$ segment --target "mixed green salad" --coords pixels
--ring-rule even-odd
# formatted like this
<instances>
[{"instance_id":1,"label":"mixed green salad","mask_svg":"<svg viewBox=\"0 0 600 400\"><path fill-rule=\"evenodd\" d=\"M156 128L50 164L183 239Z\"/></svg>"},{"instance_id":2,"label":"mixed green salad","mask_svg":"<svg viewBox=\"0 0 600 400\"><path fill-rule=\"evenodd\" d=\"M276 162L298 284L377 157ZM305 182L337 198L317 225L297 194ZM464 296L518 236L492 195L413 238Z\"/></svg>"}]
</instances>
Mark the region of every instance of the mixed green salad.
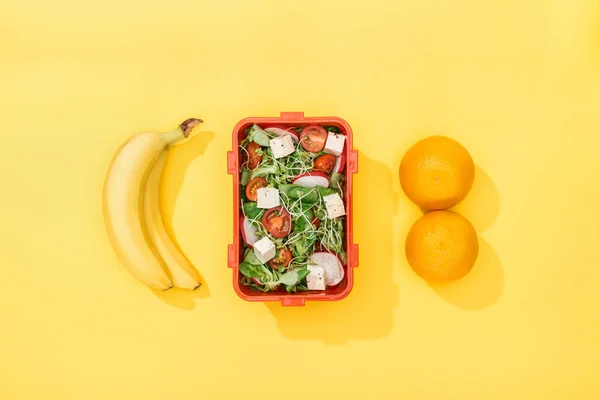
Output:
<instances>
[{"instance_id":1,"label":"mixed green salad","mask_svg":"<svg viewBox=\"0 0 600 400\"><path fill-rule=\"evenodd\" d=\"M241 179L240 229L244 244L240 270L242 284L264 292L284 289L288 292L312 290L322 290L338 284L343 280L346 261L345 236L345 178L342 173L345 166L344 136L336 126L311 125L293 128L261 127L255 124L245 130L246 138L240 143Z\"/></svg>"}]
</instances>

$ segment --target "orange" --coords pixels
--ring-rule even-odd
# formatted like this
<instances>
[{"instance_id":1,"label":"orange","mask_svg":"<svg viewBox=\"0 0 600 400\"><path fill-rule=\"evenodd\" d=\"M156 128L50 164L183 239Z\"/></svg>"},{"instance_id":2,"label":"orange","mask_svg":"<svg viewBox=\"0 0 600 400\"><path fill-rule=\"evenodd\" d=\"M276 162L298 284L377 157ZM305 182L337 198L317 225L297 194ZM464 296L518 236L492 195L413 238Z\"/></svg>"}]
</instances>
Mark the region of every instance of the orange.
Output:
<instances>
[{"instance_id":1,"label":"orange","mask_svg":"<svg viewBox=\"0 0 600 400\"><path fill-rule=\"evenodd\" d=\"M439 210L451 208L465 198L472 186L475 173L474 163L469 153L463 146L453 139L443 136L431 136L416 143L405 153L400 166L400 178L402 188L411 201L426 210Z\"/></svg>"},{"instance_id":2,"label":"orange","mask_svg":"<svg viewBox=\"0 0 600 400\"><path fill-rule=\"evenodd\" d=\"M466 275L472 268L477 258L479 250L478 238L474 228L466 218L452 211L435 211L424 215L414 223L407 236L405 247L406 255L409 263L414 271L423 278L430 281L448 281L458 279Z\"/></svg>"}]
</instances>

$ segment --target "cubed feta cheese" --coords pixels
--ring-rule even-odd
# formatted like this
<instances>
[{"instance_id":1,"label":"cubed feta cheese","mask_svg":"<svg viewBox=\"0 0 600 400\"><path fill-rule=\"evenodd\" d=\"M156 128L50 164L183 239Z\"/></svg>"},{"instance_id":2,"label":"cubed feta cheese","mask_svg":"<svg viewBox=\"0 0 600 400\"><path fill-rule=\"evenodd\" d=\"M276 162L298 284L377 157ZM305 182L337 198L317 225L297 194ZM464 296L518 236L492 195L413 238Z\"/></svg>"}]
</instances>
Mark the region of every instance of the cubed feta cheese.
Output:
<instances>
[{"instance_id":1,"label":"cubed feta cheese","mask_svg":"<svg viewBox=\"0 0 600 400\"><path fill-rule=\"evenodd\" d=\"M276 138L270 140L270 145L274 158L278 159L286 156L294 152L295 148L293 141L290 135L285 135L280 137Z\"/></svg>"},{"instance_id":2,"label":"cubed feta cheese","mask_svg":"<svg viewBox=\"0 0 600 400\"><path fill-rule=\"evenodd\" d=\"M259 188L257 191L257 207L263 209L268 209L280 206L280 200L279 193L278 189L269 187Z\"/></svg>"},{"instance_id":3,"label":"cubed feta cheese","mask_svg":"<svg viewBox=\"0 0 600 400\"><path fill-rule=\"evenodd\" d=\"M273 242L269 238L265 236L260 240L255 243L253 249L254 253L259 260L264 264L276 256L276 248Z\"/></svg>"},{"instance_id":4,"label":"cubed feta cheese","mask_svg":"<svg viewBox=\"0 0 600 400\"><path fill-rule=\"evenodd\" d=\"M344 204L342 199L337 192L333 194L329 195L323 197L325 204L328 216L331 219L345 215L345 209Z\"/></svg>"},{"instance_id":5,"label":"cubed feta cheese","mask_svg":"<svg viewBox=\"0 0 600 400\"><path fill-rule=\"evenodd\" d=\"M308 265L307 268L310 272L306 277L307 283L307 288L310 290L326 290L326 283L325 268L317 266L312 266Z\"/></svg>"},{"instance_id":6,"label":"cubed feta cheese","mask_svg":"<svg viewBox=\"0 0 600 400\"><path fill-rule=\"evenodd\" d=\"M337 156L341 155L343 151L346 138L346 136L341 134L337 134L329 132L327 140L325 145L324 152Z\"/></svg>"}]
</instances>

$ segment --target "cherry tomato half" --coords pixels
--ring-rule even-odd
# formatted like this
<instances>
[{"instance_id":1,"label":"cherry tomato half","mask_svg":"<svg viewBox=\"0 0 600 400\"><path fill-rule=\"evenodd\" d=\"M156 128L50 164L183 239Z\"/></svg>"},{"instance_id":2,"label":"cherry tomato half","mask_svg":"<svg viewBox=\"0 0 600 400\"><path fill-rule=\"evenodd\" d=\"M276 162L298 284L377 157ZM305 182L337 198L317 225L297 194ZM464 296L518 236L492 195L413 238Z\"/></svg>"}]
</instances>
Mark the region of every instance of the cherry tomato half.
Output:
<instances>
[{"instance_id":1,"label":"cherry tomato half","mask_svg":"<svg viewBox=\"0 0 600 400\"><path fill-rule=\"evenodd\" d=\"M281 267L287 267L290 263L292 259L292 254L290 250L287 247L277 250L276 256L267 263L273 269L277 270Z\"/></svg>"},{"instance_id":2,"label":"cherry tomato half","mask_svg":"<svg viewBox=\"0 0 600 400\"><path fill-rule=\"evenodd\" d=\"M337 158L333 155L329 154L325 154L316 158L314 165L314 171L321 171L327 174L331 174L336 164Z\"/></svg>"},{"instance_id":3,"label":"cherry tomato half","mask_svg":"<svg viewBox=\"0 0 600 400\"><path fill-rule=\"evenodd\" d=\"M320 226L321 220L315 216L312 220L311 223L317 230Z\"/></svg>"},{"instance_id":4,"label":"cherry tomato half","mask_svg":"<svg viewBox=\"0 0 600 400\"><path fill-rule=\"evenodd\" d=\"M257 150L261 150L261 146L254 142L250 142L247 146L246 149L248 153L248 169L252 170L256 168L262 160L262 155L257 154Z\"/></svg>"},{"instance_id":5,"label":"cherry tomato half","mask_svg":"<svg viewBox=\"0 0 600 400\"><path fill-rule=\"evenodd\" d=\"M246 197L251 201L257 201L257 191L259 188L263 188L268 186L268 184L267 180L263 177L256 177L249 182L245 189Z\"/></svg>"},{"instance_id":6,"label":"cherry tomato half","mask_svg":"<svg viewBox=\"0 0 600 400\"><path fill-rule=\"evenodd\" d=\"M305 127L302 131L300 135L300 139L302 146L306 151L313 152L318 152L322 151L325 145L328 135L327 131L322 127L318 125L310 125Z\"/></svg>"},{"instance_id":7,"label":"cherry tomato half","mask_svg":"<svg viewBox=\"0 0 600 400\"><path fill-rule=\"evenodd\" d=\"M281 206L267 210L262 217L262 222L266 229L273 237L278 238L283 238L287 236L290 232L292 228L292 223L290 213Z\"/></svg>"}]
</instances>

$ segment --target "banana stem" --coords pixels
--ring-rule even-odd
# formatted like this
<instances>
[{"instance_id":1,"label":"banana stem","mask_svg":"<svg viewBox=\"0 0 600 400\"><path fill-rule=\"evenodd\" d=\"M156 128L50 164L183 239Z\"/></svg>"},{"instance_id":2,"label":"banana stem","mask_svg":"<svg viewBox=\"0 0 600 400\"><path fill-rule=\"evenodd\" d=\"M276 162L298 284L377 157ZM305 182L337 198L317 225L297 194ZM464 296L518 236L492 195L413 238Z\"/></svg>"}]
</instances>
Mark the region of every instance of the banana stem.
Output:
<instances>
[{"instance_id":1,"label":"banana stem","mask_svg":"<svg viewBox=\"0 0 600 400\"><path fill-rule=\"evenodd\" d=\"M190 134L194 127L198 125L203 122L201 119L193 118L189 118L180 124L180 127L183 132L183 135L187 138Z\"/></svg>"},{"instance_id":2,"label":"banana stem","mask_svg":"<svg viewBox=\"0 0 600 400\"><path fill-rule=\"evenodd\" d=\"M172 145L184 139L189 137L192 129L204 121L200 119L194 118L189 118L180 124L178 128L168 132L161 134L162 139L168 144L166 145Z\"/></svg>"}]
</instances>

